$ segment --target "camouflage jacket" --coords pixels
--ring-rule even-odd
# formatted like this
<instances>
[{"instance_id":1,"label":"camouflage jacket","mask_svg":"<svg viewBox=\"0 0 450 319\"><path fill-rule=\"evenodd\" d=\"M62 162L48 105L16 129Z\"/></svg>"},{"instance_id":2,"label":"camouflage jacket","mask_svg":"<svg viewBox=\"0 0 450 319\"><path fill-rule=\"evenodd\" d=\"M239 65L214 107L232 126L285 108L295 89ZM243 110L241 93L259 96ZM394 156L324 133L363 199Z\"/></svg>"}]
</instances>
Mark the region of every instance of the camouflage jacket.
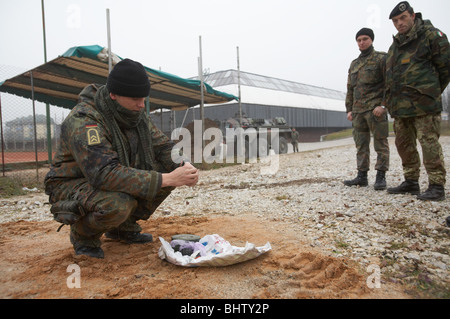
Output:
<instances>
[{"instance_id":1,"label":"camouflage jacket","mask_svg":"<svg viewBox=\"0 0 450 319\"><path fill-rule=\"evenodd\" d=\"M122 131L123 138L128 145L128 154L130 161L130 167L122 166L119 162L117 152L113 149L111 132L109 132L101 115L95 108L94 99L96 93L100 85L89 85L80 93L80 100L64 121L61 128L61 138L50 170L45 179L46 192L49 196L55 188L64 188L64 183L73 179L87 180L95 189L126 193L136 198L153 199L161 187L162 180L161 171L170 172L178 166L171 159L172 148L174 144L150 121L149 127L151 135L153 158L157 159L155 163L151 163L153 170L147 171L134 168L140 166L138 152L138 136L135 130Z\"/></svg>"},{"instance_id":2,"label":"camouflage jacket","mask_svg":"<svg viewBox=\"0 0 450 319\"><path fill-rule=\"evenodd\" d=\"M449 83L450 69L450 47L446 35L434 27L429 20L422 20L421 14L417 12L415 25L407 35L396 34L388 53L386 77L386 105L392 117L403 118L421 116L428 114L439 114L442 110L442 104L441 95Z\"/></svg>"},{"instance_id":3,"label":"camouflage jacket","mask_svg":"<svg viewBox=\"0 0 450 319\"><path fill-rule=\"evenodd\" d=\"M377 51L372 48L365 54L363 53L351 63L349 70L347 85L346 107L347 112L362 113L373 110L376 107L382 105L385 87L385 73L386 53Z\"/></svg>"},{"instance_id":4,"label":"camouflage jacket","mask_svg":"<svg viewBox=\"0 0 450 319\"><path fill-rule=\"evenodd\" d=\"M292 142L298 143L300 136L299 132L297 131L291 131L291 138Z\"/></svg>"}]
</instances>

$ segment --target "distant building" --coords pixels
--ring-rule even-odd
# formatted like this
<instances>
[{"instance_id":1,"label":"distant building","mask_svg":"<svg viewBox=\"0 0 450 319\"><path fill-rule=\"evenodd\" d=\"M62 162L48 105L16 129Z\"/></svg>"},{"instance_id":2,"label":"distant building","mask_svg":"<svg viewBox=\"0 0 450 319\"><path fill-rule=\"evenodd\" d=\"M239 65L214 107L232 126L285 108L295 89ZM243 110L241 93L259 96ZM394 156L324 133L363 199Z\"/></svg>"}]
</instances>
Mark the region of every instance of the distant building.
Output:
<instances>
[{"instance_id":1,"label":"distant building","mask_svg":"<svg viewBox=\"0 0 450 319\"><path fill-rule=\"evenodd\" d=\"M46 116L41 114L36 114L36 138L35 140L34 120L32 115L27 116L14 119L5 123L4 132L4 138L6 149L15 151L18 150L34 150L34 144L36 139L39 147L42 149L46 148L47 132L47 123ZM55 122L51 118L51 134L52 138L55 136L56 130Z\"/></svg>"},{"instance_id":2,"label":"distant building","mask_svg":"<svg viewBox=\"0 0 450 319\"><path fill-rule=\"evenodd\" d=\"M254 74L240 71L239 81L237 70L229 70L213 73L205 76L204 81L215 89L238 96L239 92L238 82L240 82L242 112L246 114L249 118L270 119L277 117L284 117L289 125L300 131L302 142L319 141L320 136L351 127L351 122L346 119L345 93L335 90ZM158 113L154 114L153 118L157 126L162 126L164 132L170 136L170 132L176 127L180 127L184 121L184 127L194 119L200 119L199 106L187 111L163 112L162 119ZM206 105L204 109L205 118L222 121L239 114L239 104L236 100L225 104L215 105Z\"/></svg>"}]
</instances>

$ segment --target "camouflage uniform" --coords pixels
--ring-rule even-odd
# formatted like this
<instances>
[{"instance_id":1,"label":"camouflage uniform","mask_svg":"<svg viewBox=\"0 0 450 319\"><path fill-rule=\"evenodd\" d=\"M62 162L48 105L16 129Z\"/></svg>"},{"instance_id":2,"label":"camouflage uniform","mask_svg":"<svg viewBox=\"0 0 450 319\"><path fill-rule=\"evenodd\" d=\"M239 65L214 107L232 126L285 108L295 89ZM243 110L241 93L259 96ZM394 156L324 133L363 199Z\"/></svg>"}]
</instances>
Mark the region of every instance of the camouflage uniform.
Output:
<instances>
[{"instance_id":1,"label":"camouflage uniform","mask_svg":"<svg viewBox=\"0 0 450 319\"><path fill-rule=\"evenodd\" d=\"M395 120L396 146L402 161L405 180L418 180L420 172L420 160L415 141L418 139L422 147L424 165L427 171L430 185L446 185L446 173L442 149L439 142L442 104L441 95L449 83L450 77L450 48L446 35L434 27L429 20L422 20L421 13L416 13L416 23L407 35L397 34L394 38L388 53L386 77L386 101L389 112Z\"/></svg>"},{"instance_id":2,"label":"camouflage uniform","mask_svg":"<svg viewBox=\"0 0 450 319\"><path fill-rule=\"evenodd\" d=\"M113 230L140 232L141 228L135 221L148 219L162 201L169 195L173 188L161 188L162 180L161 173L173 171L178 165L173 162L171 158L173 143L149 120L149 128L151 135L151 145L152 159L158 159L151 163L152 171L137 169L142 166L142 161L139 157L138 135L134 129L122 130L123 138L127 144L128 158L130 163L130 167L122 166L119 162L116 150L112 147L111 136L100 113L95 108L94 97L100 86L91 84L80 93L80 102L76 105L62 124L61 133L61 139L52 166L45 179L45 187L51 204L64 200L77 200L86 214L83 218L71 226L71 241L76 245L99 247L101 234Z\"/></svg>"},{"instance_id":3,"label":"camouflage uniform","mask_svg":"<svg viewBox=\"0 0 450 319\"><path fill-rule=\"evenodd\" d=\"M371 47L352 62L349 71L347 86L346 108L347 112L352 112L353 119L352 123L353 127L353 135L357 151L357 165L358 171L364 172L370 170L370 141L372 132L374 139L374 148L378 155L375 169L379 171L388 171L389 167L389 145L387 140L389 132L387 114L381 117L376 117L373 113L374 109L382 104L385 87L385 71L386 53L376 51Z\"/></svg>"},{"instance_id":4,"label":"camouflage uniform","mask_svg":"<svg viewBox=\"0 0 450 319\"><path fill-rule=\"evenodd\" d=\"M291 141L293 146L293 150L294 152L298 152L298 143L300 136L299 132L297 131L292 131L291 134Z\"/></svg>"}]
</instances>

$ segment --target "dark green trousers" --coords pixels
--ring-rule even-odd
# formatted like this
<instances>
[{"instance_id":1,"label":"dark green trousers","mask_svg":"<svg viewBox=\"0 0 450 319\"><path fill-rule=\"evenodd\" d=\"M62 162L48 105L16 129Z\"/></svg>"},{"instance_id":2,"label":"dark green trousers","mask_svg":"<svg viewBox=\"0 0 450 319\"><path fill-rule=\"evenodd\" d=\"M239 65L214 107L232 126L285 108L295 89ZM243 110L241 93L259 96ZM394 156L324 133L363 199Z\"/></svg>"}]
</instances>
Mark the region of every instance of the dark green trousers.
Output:
<instances>
[{"instance_id":1,"label":"dark green trousers","mask_svg":"<svg viewBox=\"0 0 450 319\"><path fill-rule=\"evenodd\" d=\"M353 136L357 150L357 169L360 171L370 171L370 149L371 135L373 135L374 143L374 148L377 154L377 161L375 166L375 170L388 171L389 167L390 153L388 140L389 130L387 115L380 118L373 115L372 111L368 111L368 112L353 114Z\"/></svg>"},{"instance_id":2,"label":"dark green trousers","mask_svg":"<svg viewBox=\"0 0 450 319\"><path fill-rule=\"evenodd\" d=\"M420 165L421 167L420 157L417 148L417 140L419 141L422 149L423 163L428 174L429 184L442 185L446 185L446 172L443 153L441 145L439 141L441 128L441 114L436 115L429 115L420 117L404 118L395 119L394 126L396 137L395 141L398 153L402 160L403 170L405 179L419 180L420 174Z\"/></svg>"}]
</instances>

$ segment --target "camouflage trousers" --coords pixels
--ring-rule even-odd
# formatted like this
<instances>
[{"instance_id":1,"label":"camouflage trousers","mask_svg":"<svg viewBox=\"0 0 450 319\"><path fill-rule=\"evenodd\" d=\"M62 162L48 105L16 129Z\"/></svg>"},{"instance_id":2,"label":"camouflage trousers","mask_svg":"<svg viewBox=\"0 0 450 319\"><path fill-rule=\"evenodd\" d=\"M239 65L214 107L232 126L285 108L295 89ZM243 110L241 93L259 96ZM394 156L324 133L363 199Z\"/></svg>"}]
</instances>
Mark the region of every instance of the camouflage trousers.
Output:
<instances>
[{"instance_id":1,"label":"camouflage trousers","mask_svg":"<svg viewBox=\"0 0 450 319\"><path fill-rule=\"evenodd\" d=\"M429 184L445 185L446 181L446 172L443 153L441 145L439 141L441 128L441 115L432 115L418 117L406 118L396 118L394 124L394 128L396 136L395 142L399 155L402 160L403 171L405 179L419 180L420 174L420 157L417 148L417 141L418 139L422 148L423 162L428 175Z\"/></svg>"},{"instance_id":2,"label":"camouflage trousers","mask_svg":"<svg viewBox=\"0 0 450 319\"><path fill-rule=\"evenodd\" d=\"M374 148L377 154L377 161L375 167L376 170L385 171L389 171L389 165L390 153L388 140L389 130L387 115L380 117L374 116L371 110L367 112L353 114L353 119L352 123L353 127L353 136L357 151L357 167L358 171L370 171L370 148L371 134L373 135L374 143Z\"/></svg>"},{"instance_id":3,"label":"camouflage trousers","mask_svg":"<svg viewBox=\"0 0 450 319\"><path fill-rule=\"evenodd\" d=\"M123 231L138 232L143 230L137 222L139 220L147 220L154 213L157 208L170 194L174 187L162 188L155 198L151 200L136 199L125 193L119 192L107 192L95 189L84 179L70 181L61 185L53 191L50 197L50 203L54 203L60 200L77 200L86 213L79 221L71 225L71 241L74 245L96 247L101 245L100 237L106 232L113 230Z\"/></svg>"}]
</instances>

